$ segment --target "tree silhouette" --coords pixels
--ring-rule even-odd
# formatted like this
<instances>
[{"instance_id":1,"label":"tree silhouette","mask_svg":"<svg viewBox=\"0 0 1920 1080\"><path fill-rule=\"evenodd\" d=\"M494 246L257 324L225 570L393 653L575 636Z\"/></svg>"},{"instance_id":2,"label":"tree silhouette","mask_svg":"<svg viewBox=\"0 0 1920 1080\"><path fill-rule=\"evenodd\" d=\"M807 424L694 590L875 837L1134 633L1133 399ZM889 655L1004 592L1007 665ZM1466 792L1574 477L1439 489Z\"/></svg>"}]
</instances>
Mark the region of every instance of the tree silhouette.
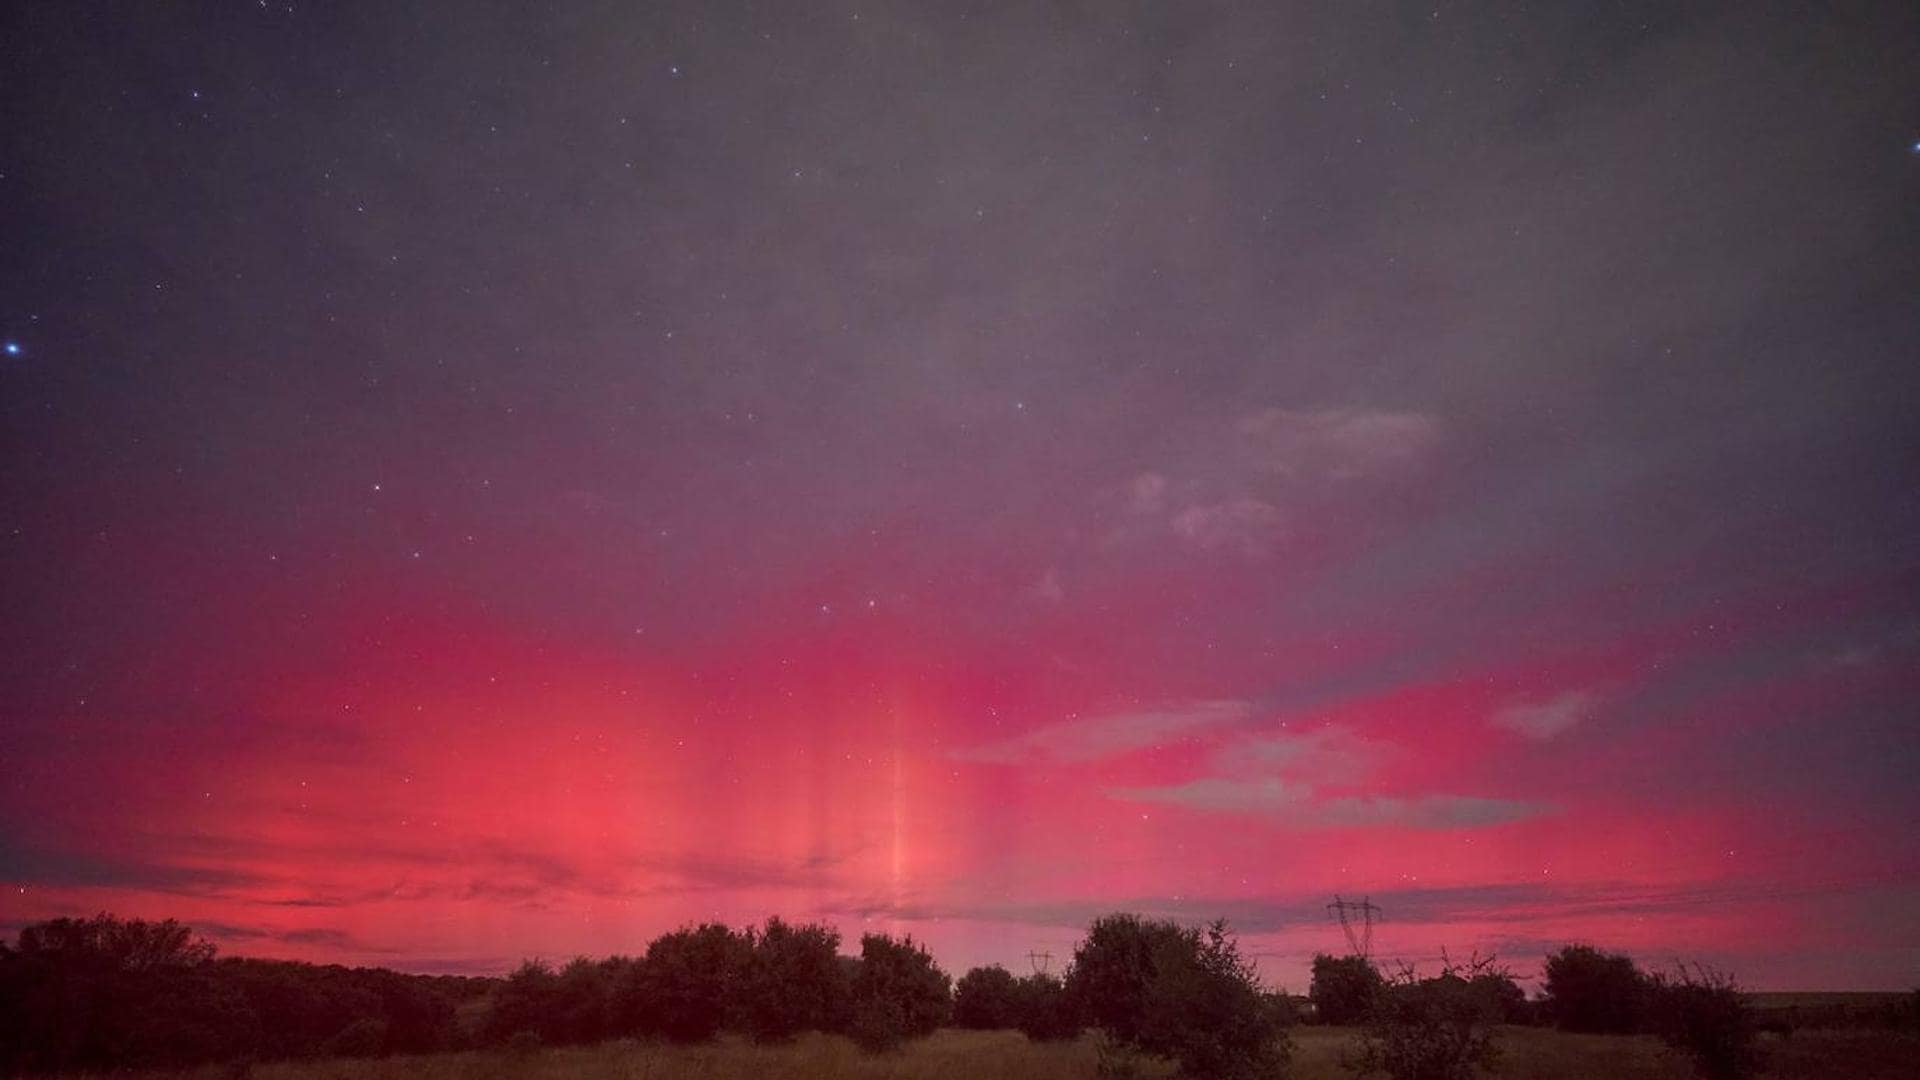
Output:
<instances>
[{"instance_id":1,"label":"tree silhouette","mask_svg":"<svg viewBox=\"0 0 1920 1080\"><path fill-rule=\"evenodd\" d=\"M1556 1025L1570 1031L1605 1033L1626 1033L1641 1029L1649 984L1629 956L1606 952L1585 944L1568 945L1546 959L1544 987L1547 1011Z\"/></svg>"}]
</instances>

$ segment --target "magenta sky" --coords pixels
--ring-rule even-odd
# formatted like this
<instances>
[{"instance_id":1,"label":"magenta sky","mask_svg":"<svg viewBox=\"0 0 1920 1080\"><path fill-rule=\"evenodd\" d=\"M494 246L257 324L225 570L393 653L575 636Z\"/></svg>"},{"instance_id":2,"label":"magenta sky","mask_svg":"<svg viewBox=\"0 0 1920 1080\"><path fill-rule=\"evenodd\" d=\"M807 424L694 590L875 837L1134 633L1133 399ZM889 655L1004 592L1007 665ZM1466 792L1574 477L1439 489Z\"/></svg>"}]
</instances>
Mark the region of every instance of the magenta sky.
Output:
<instances>
[{"instance_id":1,"label":"magenta sky","mask_svg":"<svg viewBox=\"0 0 1920 1080\"><path fill-rule=\"evenodd\" d=\"M1920 969L1920 735L1920 461L1919 69L1914 11L1831 16L1612 4L1525 12L1259 3L1198 12L1141 3L1015 16L1002 5L809 4L803 15L720 5L585 5L564 16L364 10L12 10L0 31L14 90L0 132L0 329L17 348L0 358L0 926L95 910L188 919L231 951L445 971L500 971L524 957L627 952L688 919L816 918L922 936L951 969L1069 949L1088 917L1114 908L1235 922L1271 980L1301 989L1310 954L1341 945L1323 907L1338 892L1383 906L1377 952L1407 959L1494 948L1524 973L1567 940L1721 964L1756 988L1906 988Z\"/></svg>"}]
</instances>

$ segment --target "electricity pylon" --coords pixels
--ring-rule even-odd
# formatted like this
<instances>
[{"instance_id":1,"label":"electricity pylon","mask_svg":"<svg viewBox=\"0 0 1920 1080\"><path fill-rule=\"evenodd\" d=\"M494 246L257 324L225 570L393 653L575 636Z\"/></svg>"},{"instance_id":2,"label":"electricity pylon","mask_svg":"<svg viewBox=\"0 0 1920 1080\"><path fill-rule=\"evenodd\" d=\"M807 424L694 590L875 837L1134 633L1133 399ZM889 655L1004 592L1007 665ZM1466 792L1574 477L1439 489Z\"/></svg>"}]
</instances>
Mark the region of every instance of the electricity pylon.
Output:
<instances>
[{"instance_id":1,"label":"electricity pylon","mask_svg":"<svg viewBox=\"0 0 1920 1080\"><path fill-rule=\"evenodd\" d=\"M1028 952L1027 957L1034 975L1044 975L1048 974L1053 955L1047 951Z\"/></svg>"},{"instance_id":2,"label":"electricity pylon","mask_svg":"<svg viewBox=\"0 0 1920 1080\"><path fill-rule=\"evenodd\" d=\"M1373 925L1382 910L1367 898L1357 902L1346 901L1336 895L1334 902L1327 905L1327 909L1337 917L1347 938L1352 954L1365 958L1370 957Z\"/></svg>"}]
</instances>

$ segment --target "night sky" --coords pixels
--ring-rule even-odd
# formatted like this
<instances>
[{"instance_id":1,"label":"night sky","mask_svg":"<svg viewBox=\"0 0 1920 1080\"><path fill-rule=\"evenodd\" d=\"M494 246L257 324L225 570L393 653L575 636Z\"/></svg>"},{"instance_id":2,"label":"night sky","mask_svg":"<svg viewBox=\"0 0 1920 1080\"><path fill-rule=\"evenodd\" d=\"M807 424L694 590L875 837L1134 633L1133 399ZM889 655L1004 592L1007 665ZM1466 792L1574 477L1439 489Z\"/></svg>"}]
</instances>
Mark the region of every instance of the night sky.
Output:
<instances>
[{"instance_id":1,"label":"night sky","mask_svg":"<svg viewBox=\"0 0 1920 1080\"><path fill-rule=\"evenodd\" d=\"M0 930L67 913L183 918L233 952L443 971L499 972L524 957L629 952L687 920L818 919L921 937L950 970L1069 950L1090 915L1114 909L1234 921L1269 979L1301 991L1310 954L1345 948L1324 907L1336 892L1382 905L1381 956L1495 949L1524 975L1567 940L1721 964L1754 988L1906 988L1920 956L1920 8L1888 5L891 3L13 5L0 28Z\"/></svg>"}]
</instances>

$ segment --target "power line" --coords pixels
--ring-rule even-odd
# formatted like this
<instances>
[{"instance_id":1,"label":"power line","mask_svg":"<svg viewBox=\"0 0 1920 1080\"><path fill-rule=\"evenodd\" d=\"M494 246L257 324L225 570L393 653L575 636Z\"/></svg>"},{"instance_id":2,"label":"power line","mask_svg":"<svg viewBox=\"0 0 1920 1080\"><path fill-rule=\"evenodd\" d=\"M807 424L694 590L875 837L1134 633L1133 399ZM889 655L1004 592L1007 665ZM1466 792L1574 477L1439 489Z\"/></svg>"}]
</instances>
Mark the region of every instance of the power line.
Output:
<instances>
[{"instance_id":1,"label":"power line","mask_svg":"<svg viewBox=\"0 0 1920 1080\"><path fill-rule=\"evenodd\" d=\"M1327 905L1327 909L1337 917L1348 941L1351 954L1364 958L1370 957L1374 922L1382 910L1365 898L1358 902L1346 901L1336 894L1334 901Z\"/></svg>"}]
</instances>

